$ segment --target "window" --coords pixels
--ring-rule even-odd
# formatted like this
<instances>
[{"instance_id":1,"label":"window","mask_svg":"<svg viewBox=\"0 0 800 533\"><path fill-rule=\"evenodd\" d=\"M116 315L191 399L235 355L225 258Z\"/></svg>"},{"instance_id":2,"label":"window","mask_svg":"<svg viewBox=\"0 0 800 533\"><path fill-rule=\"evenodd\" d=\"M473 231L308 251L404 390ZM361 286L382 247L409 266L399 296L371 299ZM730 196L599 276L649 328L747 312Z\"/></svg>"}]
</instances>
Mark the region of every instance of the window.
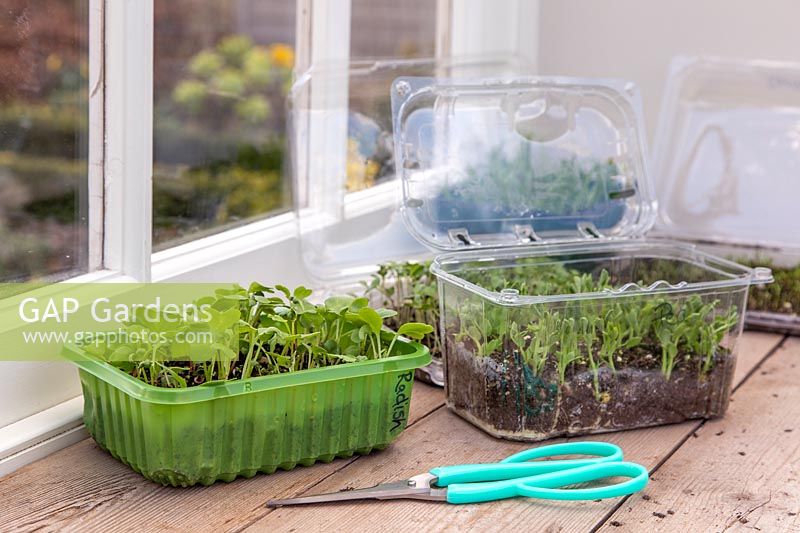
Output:
<instances>
[{"instance_id":1,"label":"window","mask_svg":"<svg viewBox=\"0 0 800 533\"><path fill-rule=\"evenodd\" d=\"M436 12L437 2L429 0L352 0L352 9L350 55L352 59L389 57L400 58L434 57L435 51Z\"/></svg>"},{"instance_id":2,"label":"window","mask_svg":"<svg viewBox=\"0 0 800 533\"><path fill-rule=\"evenodd\" d=\"M279 280L290 285L310 282L300 260L288 173L283 173L285 132L283 99L288 88L291 64L302 73L313 64L379 57L432 57L435 51L462 51L448 27L496 15L498 29L516 12L516 0L502 0L487 13L449 0L296 0L136 0L6 0L0 17L0 217L0 281L32 278L97 280L220 281ZM79 395L75 369L67 364L0 362L0 427ZM388 187L362 188L381 183L384 174L379 167L372 179L338 191L347 197L347 222L361 228L387 209L382 195ZM369 104L356 93L351 103L356 113ZM70 402L71 417L78 421L79 411ZM0 459L8 452L0 441ZM377 126L389 132L389 122ZM467 39L474 48L480 39Z\"/></svg>"},{"instance_id":3,"label":"window","mask_svg":"<svg viewBox=\"0 0 800 533\"><path fill-rule=\"evenodd\" d=\"M88 207L88 0L15 0L4 3L0 16L0 243L0 281L22 281L32 279L58 279L86 271L89 265Z\"/></svg>"},{"instance_id":4,"label":"window","mask_svg":"<svg viewBox=\"0 0 800 533\"><path fill-rule=\"evenodd\" d=\"M153 241L155 250L269 214L288 210L291 205L290 187L283 166L285 143L285 99L290 84L294 55L295 6L293 2L252 0L222 1L156 0L154 33L153 212Z\"/></svg>"}]
</instances>

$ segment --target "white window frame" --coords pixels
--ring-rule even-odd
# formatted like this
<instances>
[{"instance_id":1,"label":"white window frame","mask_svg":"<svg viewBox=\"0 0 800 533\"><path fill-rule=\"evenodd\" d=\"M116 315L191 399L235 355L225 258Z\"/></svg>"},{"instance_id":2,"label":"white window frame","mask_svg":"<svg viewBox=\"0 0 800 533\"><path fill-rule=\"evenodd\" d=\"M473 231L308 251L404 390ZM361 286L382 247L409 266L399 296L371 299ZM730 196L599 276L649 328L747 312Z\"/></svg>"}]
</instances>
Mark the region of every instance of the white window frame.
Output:
<instances>
[{"instance_id":1,"label":"white window frame","mask_svg":"<svg viewBox=\"0 0 800 533\"><path fill-rule=\"evenodd\" d=\"M294 213L284 213L152 253L153 36L154 32L154 0L90 0L89 57L89 265L91 272L68 281L227 281L245 283L254 279L278 279L287 284L309 283L302 270ZM437 0L436 48L438 56L484 53L510 53L536 64L537 48L538 0ZM81 422L82 398L70 398L78 383L74 369L67 379L63 374L38 386L65 395L64 402L0 428L0 475L84 437ZM296 39L296 72L302 72L316 64L349 60L351 0L297 0ZM376 186L375 190L349 194L344 200L348 218L355 220L387 207L386 194ZM19 410L36 409L23 398L15 398ZM13 378L30 377L37 369L17 370Z\"/></svg>"}]
</instances>

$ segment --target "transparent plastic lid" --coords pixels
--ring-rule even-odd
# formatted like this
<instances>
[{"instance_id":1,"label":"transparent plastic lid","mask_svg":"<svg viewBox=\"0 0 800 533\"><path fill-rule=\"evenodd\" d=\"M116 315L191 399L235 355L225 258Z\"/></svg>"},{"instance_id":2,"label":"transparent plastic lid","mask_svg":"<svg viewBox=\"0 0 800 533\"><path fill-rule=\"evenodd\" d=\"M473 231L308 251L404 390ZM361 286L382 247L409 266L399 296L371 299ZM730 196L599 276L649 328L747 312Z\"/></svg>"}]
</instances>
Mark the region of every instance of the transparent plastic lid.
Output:
<instances>
[{"instance_id":1,"label":"transparent plastic lid","mask_svg":"<svg viewBox=\"0 0 800 533\"><path fill-rule=\"evenodd\" d=\"M317 65L298 78L290 91L291 147L295 202L304 267L312 278L319 284L343 284L369 276L379 262L417 257L428 253L427 249L406 230L399 212L400 183L395 177L394 152L390 93L393 80L399 76L495 77L523 75L532 71L530 66L520 59L505 55L501 57L473 57L442 59L393 60Z\"/></svg>"},{"instance_id":2,"label":"transparent plastic lid","mask_svg":"<svg viewBox=\"0 0 800 533\"><path fill-rule=\"evenodd\" d=\"M410 231L427 245L438 250L524 245L542 241L553 242L583 239L636 237L644 234L654 223L655 207L647 171L639 95L633 84L617 81L557 78L529 78L510 81L479 81L467 83L419 78L402 78L395 81L392 92L397 164L403 179L403 212Z\"/></svg>"},{"instance_id":3,"label":"transparent plastic lid","mask_svg":"<svg viewBox=\"0 0 800 533\"><path fill-rule=\"evenodd\" d=\"M800 190L800 64L753 61L737 61L706 58L678 58L673 61L664 97L654 149L653 171L659 205L658 232L687 239L773 248L780 251L800 250L800 234L796 220Z\"/></svg>"}]
</instances>

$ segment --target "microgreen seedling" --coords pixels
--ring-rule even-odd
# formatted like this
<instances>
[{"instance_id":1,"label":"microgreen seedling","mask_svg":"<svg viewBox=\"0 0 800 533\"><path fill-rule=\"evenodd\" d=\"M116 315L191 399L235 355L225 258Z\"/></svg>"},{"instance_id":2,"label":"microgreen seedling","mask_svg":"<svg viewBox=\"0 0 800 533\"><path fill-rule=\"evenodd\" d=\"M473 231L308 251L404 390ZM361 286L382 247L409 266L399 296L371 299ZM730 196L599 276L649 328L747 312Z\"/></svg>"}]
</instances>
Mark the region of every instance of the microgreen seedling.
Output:
<instances>
[{"instance_id":1,"label":"microgreen seedling","mask_svg":"<svg viewBox=\"0 0 800 533\"><path fill-rule=\"evenodd\" d=\"M433 332L433 327L427 324L410 322L400 324L396 332L384 327L384 321L397 317L394 310L370 308L367 298L333 297L320 304L311 303L312 290L301 286L293 290L281 285L270 287L255 283L247 289L239 286L217 291L213 297L202 299L210 305L208 327L218 338L203 355L171 362L170 356L184 355L182 345L170 341L132 345L123 343L103 345L92 353L134 376L153 385L174 388L182 388L218 380L242 379L394 356L397 339L402 336L418 340ZM146 325L135 323L126 325L128 329L169 328L176 331L192 325L165 321ZM238 334L238 352L231 348L230 337Z\"/></svg>"},{"instance_id":2,"label":"microgreen seedling","mask_svg":"<svg viewBox=\"0 0 800 533\"><path fill-rule=\"evenodd\" d=\"M378 272L373 275L369 282L364 283L364 296L379 307L390 309L397 313L393 316L385 317L387 326L393 329L399 329L402 324L412 322L435 325L439 325L439 303L437 283L434 277L429 273L430 262L389 262L380 266ZM432 356L438 358L441 354L441 342L437 326L419 340L429 348Z\"/></svg>"},{"instance_id":3,"label":"microgreen seedling","mask_svg":"<svg viewBox=\"0 0 800 533\"><path fill-rule=\"evenodd\" d=\"M719 311L721 304L719 300L707 301L696 295L686 298L671 298L657 295L651 297L621 300L611 298L600 300L596 304L566 307L567 313L539 306L527 320L525 313L514 315L523 317L522 321L507 323L507 315L498 311L501 307L463 301L450 312L459 317L459 329L454 336L457 341L468 338L476 346L476 356L486 357L503 346L505 335L532 370L533 375L540 375L551 358L555 361L559 382L563 384L569 370L584 360L593 374L595 395L599 397L599 370L604 366L613 372L628 365L636 353L657 355L661 372L669 380L680 361L691 361L703 376L712 370L716 354L727 333L738 325L739 315L735 306ZM613 288L612 277L606 269L595 272L583 272L558 264L536 260L510 267L491 269L479 264L460 273L465 280L487 289L498 292L507 288L517 289L521 294L552 294L601 293Z\"/></svg>"}]
</instances>

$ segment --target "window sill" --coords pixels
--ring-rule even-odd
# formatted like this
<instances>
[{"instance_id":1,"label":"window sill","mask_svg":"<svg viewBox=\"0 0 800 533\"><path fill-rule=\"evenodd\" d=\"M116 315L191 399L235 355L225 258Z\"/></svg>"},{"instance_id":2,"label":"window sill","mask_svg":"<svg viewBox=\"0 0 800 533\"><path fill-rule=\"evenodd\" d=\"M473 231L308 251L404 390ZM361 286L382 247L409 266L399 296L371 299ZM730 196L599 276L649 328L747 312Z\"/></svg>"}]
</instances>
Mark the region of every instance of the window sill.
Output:
<instances>
[{"instance_id":1,"label":"window sill","mask_svg":"<svg viewBox=\"0 0 800 533\"><path fill-rule=\"evenodd\" d=\"M28 463L42 458L60 449L80 441L88 436L82 422L83 398L79 396L1 428L0 429L0 478Z\"/></svg>"}]
</instances>

